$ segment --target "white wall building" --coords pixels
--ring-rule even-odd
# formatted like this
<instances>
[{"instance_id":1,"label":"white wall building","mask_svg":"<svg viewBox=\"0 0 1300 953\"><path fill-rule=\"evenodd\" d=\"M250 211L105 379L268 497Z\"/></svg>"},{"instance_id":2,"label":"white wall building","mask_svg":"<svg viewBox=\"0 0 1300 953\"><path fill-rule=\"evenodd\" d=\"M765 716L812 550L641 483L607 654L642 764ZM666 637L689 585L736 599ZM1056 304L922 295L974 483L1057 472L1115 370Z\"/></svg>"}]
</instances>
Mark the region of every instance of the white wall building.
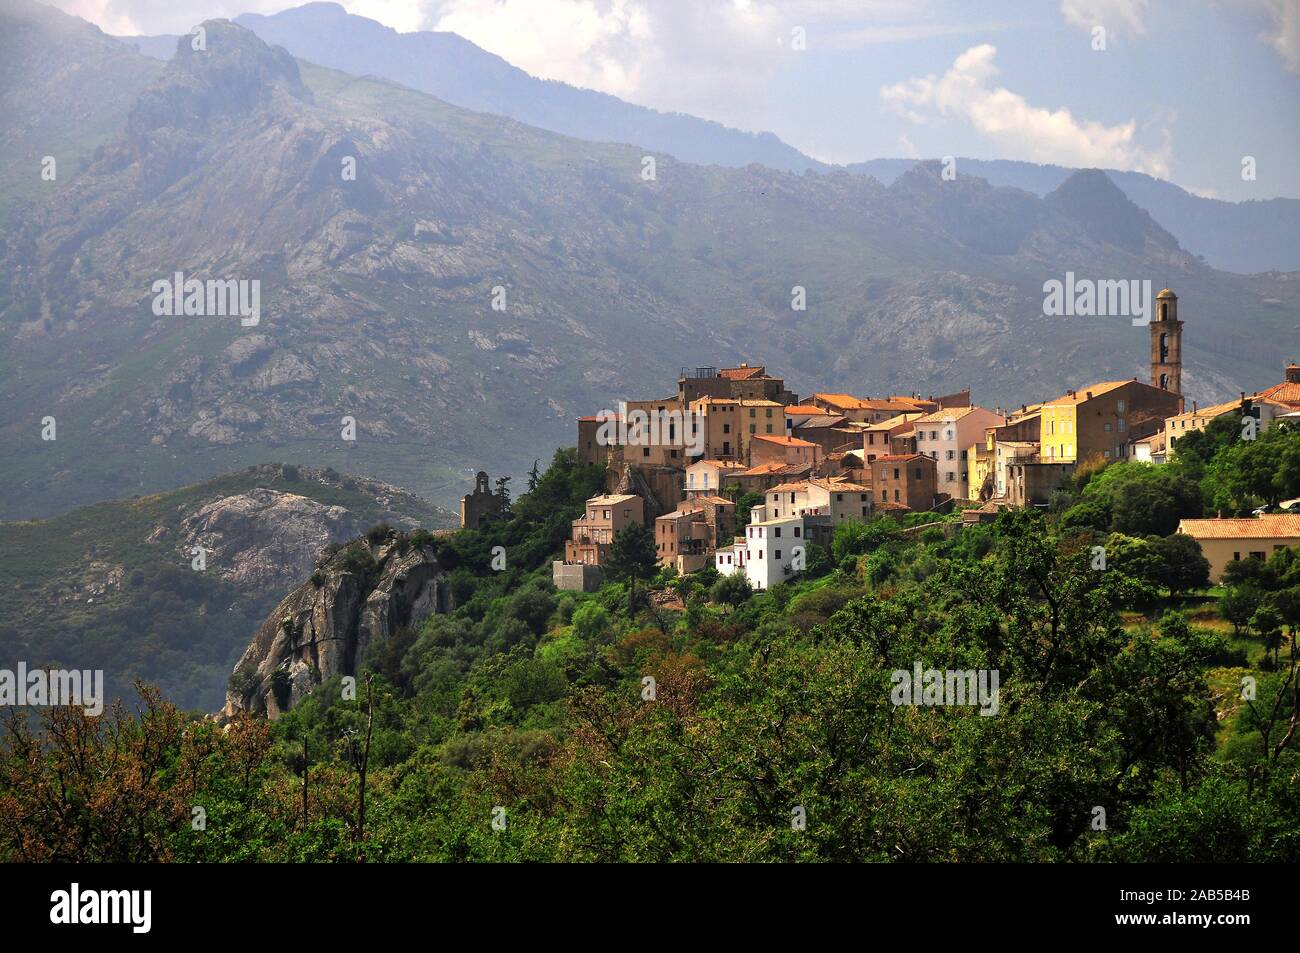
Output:
<instances>
[{"instance_id":1,"label":"white wall building","mask_svg":"<svg viewBox=\"0 0 1300 953\"><path fill-rule=\"evenodd\" d=\"M1005 417L980 406L943 409L923 416L913 421L916 437L916 450L931 457L937 464L937 491L957 499L971 499L967 456L972 447L986 444L986 428L1005 425Z\"/></svg>"}]
</instances>

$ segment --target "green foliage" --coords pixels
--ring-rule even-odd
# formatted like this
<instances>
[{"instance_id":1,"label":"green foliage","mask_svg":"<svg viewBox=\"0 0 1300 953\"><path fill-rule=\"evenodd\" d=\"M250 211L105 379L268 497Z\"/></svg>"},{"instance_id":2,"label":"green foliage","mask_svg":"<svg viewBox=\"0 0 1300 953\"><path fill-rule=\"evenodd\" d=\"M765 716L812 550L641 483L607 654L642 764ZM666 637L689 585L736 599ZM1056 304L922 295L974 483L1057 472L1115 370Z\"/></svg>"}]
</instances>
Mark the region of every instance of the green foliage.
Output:
<instances>
[{"instance_id":1,"label":"green foliage","mask_svg":"<svg viewBox=\"0 0 1300 953\"><path fill-rule=\"evenodd\" d=\"M604 567L608 577L615 580L646 579L652 577L658 565L658 557L655 546L653 529L649 525L641 523L631 523L616 534L608 550Z\"/></svg>"},{"instance_id":2,"label":"green foliage","mask_svg":"<svg viewBox=\"0 0 1300 953\"><path fill-rule=\"evenodd\" d=\"M1132 536L1166 536L1175 532L1180 519L1200 517L1202 509L1198 485L1176 468L1142 463L1117 463L1106 467L1090 479L1083 488L1077 503L1063 514L1062 526L1094 529L1098 532L1114 532Z\"/></svg>"},{"instance_id":3,"label":"green foliage","mask_svg":"<svg viewBox=\"0 0 1300 953\"><path fill-rule=\"evenodd\" d=\"M189 734L169 727L157 780L142 793L209 807L209 831L195 837L168 799L142 798L146 848L183 860L366 861L1171 861L1300 859L1300 756L1286 731L1296 707L1291 630L1300 623L1300 551L1281 552L1240 574L1224 601L1243 631L1231 642L1203 623L1205 595L1152 621L1123 607L1155 604L1154 587L1199 587L1201 567L1183 537L1116 533L1094 538L1107 548L1107 570L1092 568L1090 537L1036 512L1005 512L994 523L910 539L889 522L837 533L838 558L864 563L865 580L834 569L755 593L741 574L713 579L707 603L695 577L667 580L687 601L685 612L648 600L629 605L629 585L614 581L592 595L556 594L549 581L555 511L522 495L507 520L439 541L456 560L457 607L370 649L363 675L373 678L375 705L365 833L357 830L355 741L368 722L367 696L344 701L337 680L326 683L254 738L243 721L227 735L197 721ZM925 668L998 671L998 713L987 717L974 705L895 706L891 673ZM55 792L59 757L40 762L0 749L0 860L13 859L12 832L38 792ZM538 477L536 493L553 493L563 519L573 518L591 489L576 458L564 455ZM75 832L112 829L122 804L95 799L79 819ZM1242 639L1268 651L1270 671L1247 669ZM1238 702L1234 692L1245 672L1259 679L1258 699ZM508 571L489 567L492 545L509 546ZM1091 829L1093 805L1107 807L1108 830ZM486 823L499 804L511 819L503 832ZM790 806L805 807L807 829L791 830Z\"/></svg>"},{"instance_id":4,"label":"green foliage","mask_svg":"<svg viewBox=\"0 0 1300 953\"><path fill-rule=\"evenodd\" d=\"M739 606L750 598L754 591L745 573L737 571L717 579L710 591L710 601L718 605Z\"/></svg>"}]
</instances>

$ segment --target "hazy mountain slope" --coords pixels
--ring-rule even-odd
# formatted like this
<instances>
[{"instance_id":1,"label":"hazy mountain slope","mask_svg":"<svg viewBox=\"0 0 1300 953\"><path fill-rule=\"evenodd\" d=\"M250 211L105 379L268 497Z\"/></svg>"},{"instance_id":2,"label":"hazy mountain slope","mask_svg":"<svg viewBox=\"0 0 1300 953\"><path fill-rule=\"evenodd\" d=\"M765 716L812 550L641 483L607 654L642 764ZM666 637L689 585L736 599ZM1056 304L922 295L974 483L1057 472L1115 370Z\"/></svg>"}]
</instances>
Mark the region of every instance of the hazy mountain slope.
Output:
<instances>
[{"instance_id":1,"label":"hazy mountain slope","mask_svg":"<svg viewBox=\"0 0 1300 953\"><path fill-rule=\"evenodd\" d=\"M506 116L535 127L593 141L633 143L689 162L735 166L758 163L779 169L797 171L824 166L769 133L750 133L688 115L662 112L628 103L614 96L532 76L454 33L425 31L402 34L371 19L350 14L338 3L311 3L272 15L244 14L234 19L270 44L283 46L300 59L360 76L373 75L397 82L465 108ZM176 46L165 37L126 37L144 53L169 59Z\"/></svg>"},{"instance_id":2,"label":"hazy mountain slope","mask_svg":"<svg viewBox=\"0 0 1300 953\"><path fill-rule=\"evenodd\" d=\"M22 0L0 0L0 155L0 224L15 201L42 201L69 180L93 149L119 131L136 96L162 70L158 62L130 52L91 24L50 7ZM42 178L42 159L48 155L55 159L53 182Z\"/></svg>"},{"instance_id":3,"label":"hazy mountain slope","mask_svg":"<svg viewBox=\"0 0 1300 953\"><path fill-rule=\"evenodd\" d=\"M21 658L30 665L103 669L111 696L124 695L138 676L161 686L178 704L215 709L225 694L224 680L252 632L285 592L309 576L324 545L351 538L380 522L411 528L451 526L451 514L396 488L371 480L268 464L157 495L97 504L45 521L0 523L0 637L10 664ZM196 545L206 550L204 570L191 568Z\"/></svg>"},{"instance_id":4,"label":"hazy mountain slope","mask_svg":"<svg viewBox=\"0 0 1300 953\"><path fill-rule=\"evenodd\" d=\"M102 497L167 487L265 457L269 445L281 459L366 472L449 503L468 489L468 468L518 473L574 437L573 418L627 397L667 394L680 366L763 361L798 389L947 392L968 385L987 404L1043 399L1088 381L1147 374L1147 331L1122 318L1044 318L1042 283L1072 270L1081 277L1167 279L1184 299L1188 395L1206 401L1273 383L1297 342L1297 286L1288 276L1234 276L1204 268L1100 173L1080 173L1047 200L966 177L945 183L934 166L915 169L886 188L867 176L694 166L661 157L654 181L643 181L640 148L582 142L456 107L398 85L299 64L240 27L209 22L206 54L181 51L134 107L123 135L56 199L20 222L0 264L0 383L12 416L0 425L0 449L13 464L0 501L6 515L42 515ZM151 284L179 270L190 276L261 280L262 323L247 329L235 317L155 316ZM39 440L44 415L58 419L58 440ZM807 311L790 310L794 286L806 288ZM343 417L356 418L357 440L341 440ZM349 155L358 160L355 182L340 174Z\"/></svg>"},{"instance_id":5,"label":"hazy mountain slope","mask_svg":"<svg viewBox=\"0 0 1300 953\"><path fill-rule=\"evenodd\" d=\"M1204 257L1210 266L1241 273L1300 270L1300 200L1281 198L1235 203L1197 196L1167 181L1136 172L1107 170L1107 174L1132 202L1146 210L1190 252ZM1040 165L1021 161L957 158L957 171L984 179L993 185L1023 189L1042 197L1057 188L1077 170L1055 165ZM912 159L877 159L848 166L851 171L870 175L887 184L918 163Z\"/></svg>"}]
</instances>

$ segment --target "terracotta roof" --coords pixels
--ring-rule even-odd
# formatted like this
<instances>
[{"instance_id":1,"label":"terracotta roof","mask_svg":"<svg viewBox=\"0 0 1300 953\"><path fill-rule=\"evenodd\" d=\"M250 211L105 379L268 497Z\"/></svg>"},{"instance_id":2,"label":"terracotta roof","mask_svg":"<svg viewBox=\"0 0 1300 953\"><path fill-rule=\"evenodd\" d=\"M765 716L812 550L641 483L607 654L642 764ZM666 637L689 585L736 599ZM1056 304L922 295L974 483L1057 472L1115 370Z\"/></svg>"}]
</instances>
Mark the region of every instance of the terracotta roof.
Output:
<instances>
[{"instance_id":1,"label":"terracotta roof","mask_svg":"<svg viewBox=\"0 0 1300 953\"><path fill-rule=\"evenodd\" d=\"M601 419L596 415L585 415L578 418L579 422L595 422Z\"/></svg>"},{"instance_id":2,"label":"terracotta roof","mask_svg":"<svg viewBox=\"0 0 1300 953\"><path fill-rule=\"evenodd\" d=\"M751 436L750 440L759 440L776 443L783 446L798 447L813 447L817 446L816 444L799 438L782 435L755 434Z\"/></svg>"},{"instance_id":3,"label":"terracotta roof","mask_svg":"<svg viewBox=\"0 0 1300 953\"><path fill-rule=\"evenodd\" d=\"M867 425L866 429L877 430L900 426L908 425L923 416L919 411L904 413L877 423Z\"/></svg>"},{"instance_id":4,"label":"terracotta roof","mask_svg":"<svg viewBox=\"0 0 1300 953\"><path fill-rule=\"evenodd\" d=\"M811 417L807 418L795 425L795 429L800 430L826 429L836 427L843 423L846 418L826 416L828 417Z\"/></svg>"},{"instance_id":5,"label":"terracotta roof","mask_svg":"<svg viewBox=\"0 0 1300 953\"><path fill-rule=\"evenodd\" d=\"M930 462L934 462L932 458L924 454L918 453L912 454L889 454L876 457L873 463L910 461L916 459L924 459Z\"/></svg>"},{"instance_id":6,"label":"terracotta roof","mask_svg":"<svg viewBox=\"0 0 1300 953\"><path fill-rule=\"evenodd\" d=\"M1180 521L1178 531L1199 539L1222 539L1291 538L1300 539L1300 514L1267 514L1252 518L1206 519L1184 519Z\"/></svg>"},{"instance_id":7,"label":"terracotta roof","mask_svg":"<svg viewBox=\"0 0 1300 953\"><path fill-rule=\"evenodd\" d=\"M797 492L803 492L807 490L809 485L807 481L784 483L772 487L767 490L768 493Z\"/></svg>"},{"instance_id":8,"label":"terracotta roof","mask_svg":"<svg viewBox=\"0 0 1300 953\"><path fill-rule=\"evenodd\" d=\"M812 482L832 492L869 492L872 487L865 485L853 482L837 480L813 480Z\"/></svg>"},{"instance_id":9,"label":"terracotta roof","mask_svg":"<svg viewBox=\"0 0 1300 953\"><path fill-rule=\"evenodd\" d=\"M787 415L832 415L829 410L811 405L793 405L791 406L786 406L785 411Z\"/></svg>"},{"instance_id":10,"label":"terracotta roof","mask_svg":"<svg viewBox=\"0 0 1300 953\"><path fill-rule=\"evenodd\" d=\"M844 393L815 393L812 398L822 400L836 407L843 409L869 409L872 402L868 399L859 398L853 395Z\"/></svg>"},{"instance_id":11,"label":"terracotta roof","mask_svg":"<svg viewBox=\"0 0 1300 953\"><path fill-rule=\"evenodd\" d=\"M718 376L730 380L746 380L766 376L766 371L765 366L759 365L753 366L746 366L734 368L724 368L719 370Z\"/></svg>"},{"instance_id":12,"label":"terracotta roof","mask_svg":"<svg viewBox=\"0 0 1300 953\"><path fill-rule=\"evenodd\" d=\"M747 469L746 464L732 460L701 460L689 465L693 467L705 464L722 469Z\"/></svg>"},{"instance_id":13,"label":"terracotta roof","mask_svg":"<svg viewBox=\"0 0 1300 953\"><path fill-rule=\"evenodd\" d=\"M1262 399L1267 399L1290 405L1300 405L1300 383L1285 381L1257 393L1255 397Z\"/></svg>"},{"instance_id":14,"label":"terracotta roof","mask_svg":"<svg viewBox=\"0 0 1300 953\"><path fill-rule=\"evenodd\" d=\"M1242 401L1238 399L1233 401L1201 408L1171 417L1170 420L1190 419L1204 417L1217 417L1240 409Z\"/></svg>"},{"instance_id":15,"label":"terracotta roof","mask_svg":"<svg viewBox=\"0 0 1300 953\"><path fill-rule=\"evenodd\" d=\"M742 477L750 476L783 475L797 476L808 473L811 469L811 465L806 463L802 464L786 464L778 462L771 462L753 467L737 476Z\"/></svg>"},{"instance_id":16,"label":"terracotta roof","mask_svg":"<svg viewBox=\"0 0 1300 953\"><path fill-rule=\"evenodd\" d=\"M669 519L678 519L693 515L699 515L703 520L703 511L698 509L684 509L680 508L657 517L656 520Z\"/></svg>"},{"instance_id":17,"label":"terracotta roof","mask_svg":"<svg viewBox=\"0 0 1300 953\"><path fill-rule=\"evenodd\" d=\"M737 401L742 406L750 406L783 407L779 402L766 399L756 398L742 398Z\"/></svg>"},{"instance_id":18,"label":"terracotta roof","mask_svg":"<svg viewBox=\"0 0 1300 953\"><path fill-rule=\"evenodd\" d=\"M900 502L888 501L886 502L880 502L875 505L875 509L890 511L911 511L912 508Z\"/></svg>"},{"instance_id":19,"label":"terracotta roof","mask_svg":"<svg viewBox=\"0 0 1300 953\"><path fill-rule=\"evenodd\" d=\"M1127 380L1102 382L1078 389L1072 396L1068 393L1050 401L1044 402L1043 406L1068 405L1075 405L1088 401L1090 393L1092 400L1127 384L1142 382Z\"/></svg>"},{"instance_id":20,"label":"terracotta roof","mask_svg":"<svg viewBox=\"0 0 1300 953\"><path fill-rule=\"evenodd\" d=\"M708 502L718 504L734 505L734 502L718 495L713 494L711 495L701 495L694 498L692 502Z\"/></svg>"},{"instance_id":21,"label":"terracotta roof","mask_svg":"<svg viewBox=\"0 0 1300 953\"><path fill-rule=\"evenodd\" d=\"M978 406L968 406L970 407L951 408L935 411L916 419L915 423L939 423L951 420L959 420L976 411L986 409Z\"/></svg>"},{"instance_id":22,"label":"terracotta roof","mask_svg":"<svg viewBox=\"0 0 1300 953\"><path fill-rule=\"evenodd\" d=\"M636 494L612 494L610 495L604 495L591 498L586 501L588 505L615 505L619 503L639 498Z\"/></svg>"},{"instance_id":23,"label":"terracotta roof","mask_svg":"<svg viewBox=\"0 0 1300 953\"><path fill-rule=\"evenodd\" d=\"M707 395L691 401L691 405L700 404L737 404L740 402L735 398L720 397Z\"/></svg>"}]
</instances>

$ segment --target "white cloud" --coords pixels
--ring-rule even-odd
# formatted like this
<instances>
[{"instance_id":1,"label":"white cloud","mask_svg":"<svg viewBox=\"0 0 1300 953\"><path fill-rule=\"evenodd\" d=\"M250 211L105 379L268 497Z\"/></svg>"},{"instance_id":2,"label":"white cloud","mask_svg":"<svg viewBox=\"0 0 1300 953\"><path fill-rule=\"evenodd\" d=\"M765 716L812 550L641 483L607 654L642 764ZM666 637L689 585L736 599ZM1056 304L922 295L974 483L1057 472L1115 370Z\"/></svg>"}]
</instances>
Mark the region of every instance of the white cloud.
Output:
<instances>
[{"instance_id":1,"label":"white cloud","mask_svg":"<svg viewBox=\"0 0 1300 953\"><path fill-rule=\"evenodd\" d=\"M1295 72L1300 72L1300 0L1261 0L1261 4L1268 14L1272 22L1270 29L1261 34L1261 39L1268 43L1281 55L1288 69Z\"/></svg>"},{"instance_id":2,"label":"white cloud","mask_svg":"<svg viewBox=\"0 0 1300 953\"><path fill-rule=\"evenodd\" d=\"M1113 126L1075 118L1067 108L1048 109L1031 105L1020 95L993 83L999 71L994 63L996 48L986 43L966 50L942 76L929 75L881 88L881 96L887 106L917 123L957 119L969 122L1007 157L1079 167L1100 167L1140 171L1168 179L1170 152L1167 131L1160 149L1146 149L1135 141L1135 121Z\"/></svg>"},{"instance_id":3,"label":"white cloud","mask_svg":"<svg viewBox=\"0 0 1300 953\"><path fill-rule=\"evenodd\" d=\"M1129 32L1140 35L1146 32L1145 19L1147 0L1062 0L1061 11L1068 24L1089 31L1098 26L1104 27L1108 32Z\"/></svg>"}]
</instances>

